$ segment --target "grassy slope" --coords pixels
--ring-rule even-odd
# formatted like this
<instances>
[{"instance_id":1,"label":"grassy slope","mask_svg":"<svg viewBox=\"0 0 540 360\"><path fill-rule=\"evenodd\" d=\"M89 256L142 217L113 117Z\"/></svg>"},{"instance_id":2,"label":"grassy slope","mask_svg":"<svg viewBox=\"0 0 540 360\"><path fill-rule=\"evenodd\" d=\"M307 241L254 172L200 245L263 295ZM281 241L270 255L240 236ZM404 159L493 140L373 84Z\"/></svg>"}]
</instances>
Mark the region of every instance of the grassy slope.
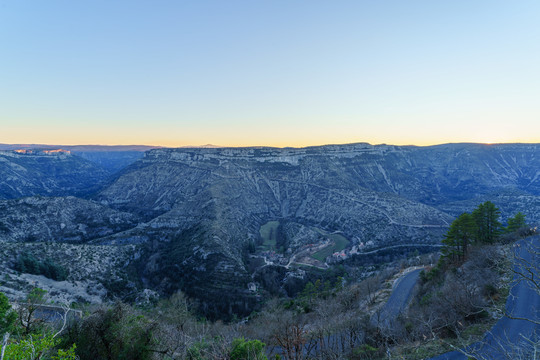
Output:
<instances>
[{"instance_id":1,"label":"grassy slope","mask_svg":"<svg viewBox=\"0 0 540 360\"><path fill-rule=\"evenodd\" d=\"M312 257L322 262L324 262L326 258L336 252L342 251L344 249L349 245L349 241L343 236L339 234L323 234L332 241L332 245L325 248L313 254Z\"/></svg>"},{"instance_id":2,"label":"grassy slope","mask_svg":"<svg viewBox=\"0 0 540 360\"><path fill-rule=\"evenodd\" d=\"M263 241L262 247L266 250L275 250L276 248L277 234L277 230L279 225L279 221L269 221L260 227L259 233Z\"/></svg>"}]
</instances>

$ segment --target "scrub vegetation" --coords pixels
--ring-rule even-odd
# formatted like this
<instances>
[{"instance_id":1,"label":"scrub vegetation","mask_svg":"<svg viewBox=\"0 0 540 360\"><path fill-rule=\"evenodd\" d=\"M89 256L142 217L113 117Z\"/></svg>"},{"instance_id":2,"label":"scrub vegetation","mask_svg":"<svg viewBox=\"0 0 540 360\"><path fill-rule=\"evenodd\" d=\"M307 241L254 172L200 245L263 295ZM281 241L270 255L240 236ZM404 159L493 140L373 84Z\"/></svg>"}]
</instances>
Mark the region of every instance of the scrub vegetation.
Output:
<instances>
[{"instance_id":1,"label":"scrub vegetation","mask_svg":"<svg viewBox=\"0 0 540 360\"><path fill-rule=\"evenodd\" d=\"M511 278L511 242L531 233L522 216L517 214L505 229L500 223L497 208L490 203L483 203L469 215L458 217L447 232L440 258L433 265L434 255L415 252L409 258L377 267L371 266L364 268L361 277L357 274L319 270L310 275L311 280L292 296L276 296L247 318L228 321L209 321L201 317L198 304L179 291L162 301L155 298L141 304L128 304L120 301L101 305L50 304L46 291L34 287L22 302L12 303L0 292L0 332L3 336L1 359L93 359L186 359L193 360L228 359L232 360L305 359L421 359L439 354L478 340L502 316ZM405 269L425 267L413 292L409 307L390 324L379 320L378 313L392 291L393 284ZM21 266L39 268L48 261L40 261L23 253L16 262ZM270 233L278 230L280 224L276 221L261 228L261 237L271 239ZM336 247L347 240L336 234L329 234ZM487 228L493 236L486 236Z\"/></svg>"}]
</instances>

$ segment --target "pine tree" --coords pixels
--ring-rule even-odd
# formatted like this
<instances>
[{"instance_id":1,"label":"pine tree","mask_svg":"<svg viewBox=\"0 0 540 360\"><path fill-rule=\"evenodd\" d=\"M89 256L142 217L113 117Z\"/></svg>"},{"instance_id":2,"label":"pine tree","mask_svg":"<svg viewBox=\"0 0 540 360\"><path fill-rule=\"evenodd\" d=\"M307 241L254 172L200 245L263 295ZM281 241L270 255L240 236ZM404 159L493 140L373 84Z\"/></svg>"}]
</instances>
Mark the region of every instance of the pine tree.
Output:
<instances>
[{"instance_id":1,"label":"pine tree","mask_svg":"<svg viewBox=\"0 0 540 360\"><path fill-rule=\"evenodd\" d=\"M500 209L491 202L487 201L478 206L472 213L473 218L476 223L477 229L475 240L481 243L493 243L500 233L502 224L499 222L500 214Z\"/></svg>"},{"instance_id":2,"label":"pine tree","mask_svg":"<svg viewBox=\"0 0 540 360\"><path fill-rule=\"evenodd\" d=\"M467 213L463 213L451 224L450 228L443 241L444 246L442 250L444 256L450 258L454 261L461 261L465 259L467 255L469 245L473 240L478 232L475 220L471 214Z\"/></svg>"},{"instance_id":3,"label":"pine tree","mask_svg":"<svg viewBox=\"0 0 540 360\"><path fill-rule=\"evenodd\" d=\"M508 224L505 230L506 233L511 233L516 231L527 226L524 213L518 212L515 216L508 219Z\"/></svg>"}]
</instances>

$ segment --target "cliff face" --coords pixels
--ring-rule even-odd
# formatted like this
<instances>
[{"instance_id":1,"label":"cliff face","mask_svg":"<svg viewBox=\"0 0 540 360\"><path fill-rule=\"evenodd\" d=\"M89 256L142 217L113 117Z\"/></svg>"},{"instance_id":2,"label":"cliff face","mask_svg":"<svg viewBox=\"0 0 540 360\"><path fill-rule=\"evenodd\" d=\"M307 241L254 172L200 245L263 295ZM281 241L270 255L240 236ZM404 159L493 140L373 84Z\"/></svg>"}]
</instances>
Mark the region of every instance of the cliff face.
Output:
<instances>
[{"instance_id":1,"label":"cliff face","mask_svg":"<svg viewBox=\"0 0 540 360\"><path fill-rule=\"evenodd\" d=\"M63 215L58 217L57 225L47 225L53 235L45 238L69 241L69 237L62 237L67 228L77 238L99 245L137 248L137 256L128 262L144 286L166 293L180 288L201 301L201 306L214 313L247 313L256 303L256 295L248 291L247 284L255 279L253 263L272 264L294 272L295 263L325 268L328 263L359 253L401 245L438 245L452 218L486 200L494 201L501 209L504 218L520 211L525 213L529 222L536 224L540 216L540 145L517 144L509 145L454 144L426 147L350 144L293 149L259 148L217 148L157 149L146 152L144 157L125 169L89 202L65 201ZM19 241L31 230L7 218L7 227L21 229L12 239ZM79 209L85 208L89 218L80 222ZM95 220L100 226L88 228L80 225ZM27 205L14 202L8 204L11 209ZM19 216L21 224L33 220ZM56 222L52 216L46 224Z\"/></svg>"},{"instance_id":2,"label":"cliff face","mask_svg":"<svg viewBox=\"0 0 540 360\"><path fill-rule=\"evenodd\" d=\"M429 184L423 184L408 173L400 172L396 159L388 159L386 150L358 145L338 151L332 147L329 151L325 148L290 150L272 149L163 149L151 151L140 161L128 169L110 186L99 194L97 200L104 204L140 214L150 219L153 227L185 227L204 219L217 223L233 221L241 225L234 231L242 231L249 239L249 234L258 232L259 226L266 221L278 218L299 220L333 230L338 230L353 236L366 227L376 226L379 233L383 227L410 229L423 229L447 226L451 218L430 206L421 203L414 197L426 197L423 193L434 192Z\"/></svg>"},{"instance_id":3,"label":"cliff face","mask_svg":"<svg viewBox=\"0 0 540 360\"><path fill-rule=\"evenodd\" d=\"M189 184L181 182L183 176L187 182L193 177L211 175L213 179L217 178L265 183L293 181L306 185L312 184L337 190L341 188L361 188L372 191L395 194L413 200L435 205L457 200L464 200L502 188L514 188L536 194L540 193L540 145L534 144L487 145L475 144L451 144L427 147L373 146L366 144L353 144L294 149L254 148L180 149L160 149L147 152L145 156L126 176L150 167L156 175L156 181L161 181L159 175L169 172L172 177L166 181L175 188L164 189L164 196L156 199L145 198L145 205L159 211L172 206L174 202L167 194L184 189ZM139 199L127 198L127 191L121 192L114 185L101 194L106 198L107 194L116 193L112 202L119 196L129 207L130 201L135 205ZM118 184L128 184L133 191L134 178L125 176ZM154 181L144 182L148 188L154 185Z\"/></svg>"},{"instance_id":4,"label":"cliff face","mask_svg":"<svg viewBox=\"0 0 540 360\"><path fill-rule=\"evenodd\" d=\"M136 229L101 239L102 243L128 243L139 240L149 245L140 270L151 286L169 287L175 284L214 297L225 288L245 287L250 278L242 258L242 248L251 241L261 245L260 227L272 220L278 220L288 228L286 242L290 247L276 258L283 264L304 263L324 267L325 258L315 252L308 252L306 245L324 250L327 243L325 256L342 249L333 246L331 238L320 233L338 233L348 241L344 255L402 244L438 244L455 214L477 205L483 197L490 198L493 193L509 195L498 203L505 215L524 196L534 199L540 194L538 145L493 145L459 144L424 147L373 146L364 144L294 149L253 148L235 149L160 149L147 152L144 158L130 167L110 186L102 191L97 198L102 204L145 217L147 222ZM531 221L538 217L533 209L520 209L528 214ZM162 275L165 268L170 275L165 282ZM220 276L218 289L212 289Z\"/></svg>"},{"instance_id":5,"label":"cliff face","mask_svg":"<svg viewBox=\"0 0 540 360\"><path fill-rule=\"evenodd\" d=\"M420 227L428 225L448 225L448 217L433 208L442 208L451 203L479 198L488 194L513 191L515 195L540 196L540 147L536 145L497 145L455 144L426 147L373 146L364 144L295 149L252 148L234 149L161 149L148 152L144 158L129 168L110 186L99 194L98 199L106 204L153 218L164 215L155 225L166 221L168 211L174 211L177 221L193 219L219 217L233 218L245 222L245 217L259 221L269 218L298 218L335 224L340 231L356 231L365 223L381 222L402 227Z\"/></svg>"},{"instance_id":6,"label":"cliff face","mask_svg":"<svg viewBox=\"0 0 540 360\"><path fill-rule=\"evenodd\" d=\"M39 195L46 196L79 195L86 194L97 190L111 174L96 164L67 152L49 152L52 150L44 150L39 152L25 154L14 151L0 151L0 199L12 199L27 196Z\"/></svg>"}]
</instances>

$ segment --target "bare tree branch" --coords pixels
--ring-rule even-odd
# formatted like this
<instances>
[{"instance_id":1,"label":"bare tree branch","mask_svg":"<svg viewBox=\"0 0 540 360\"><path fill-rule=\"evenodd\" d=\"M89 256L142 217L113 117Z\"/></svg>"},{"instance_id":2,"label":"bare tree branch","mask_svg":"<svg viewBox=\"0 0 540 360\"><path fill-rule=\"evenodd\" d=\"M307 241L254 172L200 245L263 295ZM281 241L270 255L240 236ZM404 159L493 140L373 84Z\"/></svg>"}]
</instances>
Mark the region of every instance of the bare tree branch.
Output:
<instances>
[{"instance_id":1,"label":"bare tree branch","mask_svg":"<svg viewBox=\"0 0 540 360\"><path fill-rule=\"evenodd\" d=\"M1 350L0 356L0 360L3 360L4 358L5 350L7 346L10 335L9 333L5 333L3 337L2 349Z\"/></svg>"}]
</instances>

